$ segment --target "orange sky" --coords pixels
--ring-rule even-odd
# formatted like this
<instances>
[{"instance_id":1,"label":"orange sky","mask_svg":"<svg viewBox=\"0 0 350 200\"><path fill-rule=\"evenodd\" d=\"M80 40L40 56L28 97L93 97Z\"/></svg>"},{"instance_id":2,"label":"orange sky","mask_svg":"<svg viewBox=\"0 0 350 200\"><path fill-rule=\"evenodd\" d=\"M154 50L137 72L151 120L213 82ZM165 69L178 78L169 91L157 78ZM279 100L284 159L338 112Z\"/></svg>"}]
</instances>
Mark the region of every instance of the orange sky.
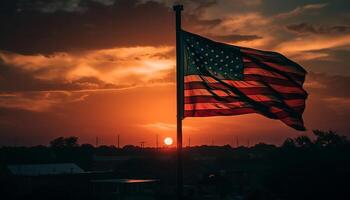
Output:
<instances>
[{"instance_id":1,"label":"orange sky","mask_svg":"<svg viewBox=\"0 0 350 200\"><path fill-rule=\"evenodd\" d=\"M175 68L174 29L173 13L170 7L172 1L152 0L115 2L102 0L91 3L80 0L78 4L52 4L39 4L33 0L26 4L9 5L0 23L10 33L1 33L0 48L0 145L26 145L47 144L52 139L59 136L78 136L81 143L93 143L98 135L101 144L116 144L117 134L121 135L121 145L130 144L138 145L142 141L146 141L145 146L154 146L157 133L162 141L167 135L175 138L176 130ZM213 142L218 145L231 144L237 135L241 144L264 142L279 144L286 138L310 133L311 129L333 129L345 134L349 133L350 129L346 119L350 116L350 95L347 88L350 83L349 57L350 53L350 16L342 1L330 1L326 3L315 3L287 1L283 3L277 1L265 2L258 0L251 1L235 0L220 0L216 2L210 1L185 1L184 28L222 42L280 52L301 64L309 71L305 85L306 89L310 94L304 116L305 124L308 130L306 133L296 131L277 121L254 114L226 117L188 118L184 119L184 145L191 136L191 145L211 144ZM276 6L272 9L268 4Z\"/></svg>"}]
</instances>

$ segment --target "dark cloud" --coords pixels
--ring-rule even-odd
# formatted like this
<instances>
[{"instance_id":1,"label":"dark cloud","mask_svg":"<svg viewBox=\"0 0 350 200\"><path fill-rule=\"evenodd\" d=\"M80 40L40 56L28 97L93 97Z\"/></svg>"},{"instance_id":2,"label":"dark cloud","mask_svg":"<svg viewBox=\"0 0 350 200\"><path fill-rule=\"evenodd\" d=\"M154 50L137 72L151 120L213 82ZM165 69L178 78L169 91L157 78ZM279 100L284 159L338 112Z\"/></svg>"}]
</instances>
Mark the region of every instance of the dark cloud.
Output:
<instances>
[{"instance_id":1,"label":"dark cloud","mask_svg":"<svg viewBox=\"0 0 350 200\"><path fill-rule=\"evenodd\" d=\"M350 98L350 92L349 88L350 82L350 77L348 76L335 75L331 75L323 73L318 73L310 72L307 77L307 82L306 86L310 94L312 95L316 94L321 96L330 98L334 97L339 98Z\"/></svg>"},{"instance_id":2,"label":"dark cloud","mask_svg":"<svg viewBox=\"0 0 350 200\"><path fill-rule=\"evenodd\" d=\"M296 24L293 24L286 26L287 30L298 33L299 34L309 33L314 34L345 34L350 33L350 26L346 25L342 25L326 26L315 25L307 23L300 23Z\"/></svg>"},{"instance_id":3,"label":"dark cloud","mask_svg":"<svg viewBox=\"0 0 350 200\"><path fill-rule=\"evenodd\" d=\"M237 34L234 34L230 35L214 36L210 36L213 37L215 39L216 39L223 42L231 42L246 41L250 41L260 39L262 39L262 37L257 35L243 35Z\"/></svg>"},{"instance_id":4,"label":"dark cloud","mask_svg":"<svg viewBox=\"0 0 350 200\"><path fill-rule=\"evenodd\" d=\"M349 66L350 60L349 53L350 55L350 50L345 49L347 48L341 49L333 48L331 49L326 49L316 50L304 52L305 53L320 54L326 56L323 58L319 58L301 61L300 60L300 64L307 67L307 69L315 72L328 74L331 75L345 75L349 76L350 74L350 70Z\"/></svg>"},{"instance_id":5,"label":"dark cloud","mask_svg":"<svg viewBox=\"0 0 350 200\"><path fill-rule=\"evenodd\" d=\"M69 51L85 49L95 49L108 48L118 46L161 45L165 45L172 44L174 40L174 23L172 10L162 4L151 2L143 4L138 4L136 0L120 0L115 5L105 6L106 5L88 2L89 9L84 12L68 12L58 11L54 13L45 13L29 10L24 10L16 13L17 5L12 3L7 6L9 10L1 14L0 25L4 31L0 32L0 49L26 54L34 54L41 53L48 54L59 51Z\"/></svg>"},{"instance_id":6,"label":"dark cloud","mask_svg":"<svg viewBox=\"0 0 350 200\"><path fill-rule=\"evenodd\" d=\"M54 80L49 80L36 78L37 72L24 70L16 67L8 65L0 61L0 92L17 92L40 91L73 91L77 90L98 89L103 89L118 88L129 87L121 85L119 86L109 83L107 83L95 77L82 77L76 80L72 81L68 81L64 79Z\"/></svg>"},{"instance_id":7,"label":"dark cloud","mask_svg":"<svg viewBox=\"0 0 350 200\"><path fill-rule=\"evenodd\" d=\"M224 20L220 19L199 19L198 17L198 13L196 14L189 14L184 20L184 24L190 26L190 25L198 27L202 27L211 28L216 26L220 24Z\"/></svg>"},{"instance_id":8,"label":"dark cloud","mask_svg":"<svg viewBox=\"0 0 350 200\"><path fill-rule=\"evenodd\" d=\"M94 3L109 6L113 5L116 1L117 0L45 0L14 0L16 7L16 12L29 11L37 11L45 13L52 13L60 11L69 12L84 12L89 9L88 8L89 4L93 4Z\"/></svg>"}]
</instances>

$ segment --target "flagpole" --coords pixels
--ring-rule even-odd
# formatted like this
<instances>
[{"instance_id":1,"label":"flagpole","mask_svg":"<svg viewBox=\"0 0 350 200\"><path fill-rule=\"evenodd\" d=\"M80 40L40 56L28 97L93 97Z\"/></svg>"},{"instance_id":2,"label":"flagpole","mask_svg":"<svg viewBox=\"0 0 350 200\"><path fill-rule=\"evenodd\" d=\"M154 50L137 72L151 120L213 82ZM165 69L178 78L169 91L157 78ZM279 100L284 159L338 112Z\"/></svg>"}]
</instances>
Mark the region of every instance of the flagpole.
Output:
<instances>
[{"instance_id":1,"label":"flagpole","mask_svg":"<svg viewBox=\"0 0 350 200\"><path fill-rule=\"evenodd\" d=\"M183 109L184 87L183 68L184 70L183 63L183 54L181 38L181 12L183 9L183 5L173 5L173 9L176 15L176 69L177 101L177 200L183 200L183 176L182 153L182 129Z\"/></svg>"}]
</instances>

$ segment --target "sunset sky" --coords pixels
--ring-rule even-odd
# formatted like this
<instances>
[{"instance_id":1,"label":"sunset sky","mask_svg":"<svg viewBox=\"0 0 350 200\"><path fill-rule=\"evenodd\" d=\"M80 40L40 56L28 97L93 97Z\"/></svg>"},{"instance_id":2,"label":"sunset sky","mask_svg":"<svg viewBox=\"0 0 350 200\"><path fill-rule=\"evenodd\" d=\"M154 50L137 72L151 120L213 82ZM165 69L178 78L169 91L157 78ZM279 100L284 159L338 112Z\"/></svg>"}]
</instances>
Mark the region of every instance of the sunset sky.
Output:
<instances>
[{"instance_id":1,"label":"sunset sky","mask_svg":"<svg viewBox=\"0 0 350 200\"><path fill-rule=\"evenodd\" d=\"M51 140L60 136L78 136L80 143L95 143L95 138L99 136L100 144L115 144L119 133L122 145L129 144L138 145L143 140L146 146L154 146L157 133L161 142L167 136L176 137L175 38L173 0L0 0L0 145L30 145L47 144ZM242 46L280 52L301 65L308 71L305 87L309 94L304 119L307 132L298 132L276 120L272 120L256 114L225 117L187 118L183 121L184 127L184 143L186 147L188 137L191 137L191 145L214 144L218 145L231 144L233 137L238 136L241 145L263 142L280 144L288 137L295 137L301 134L310 134L313 129L335 130L350 137L350 2L346 0L291 0L287 1L275 0L184 0L183 25L184 29L210 38L217 41Z\"/></svg>"}]
</instances>

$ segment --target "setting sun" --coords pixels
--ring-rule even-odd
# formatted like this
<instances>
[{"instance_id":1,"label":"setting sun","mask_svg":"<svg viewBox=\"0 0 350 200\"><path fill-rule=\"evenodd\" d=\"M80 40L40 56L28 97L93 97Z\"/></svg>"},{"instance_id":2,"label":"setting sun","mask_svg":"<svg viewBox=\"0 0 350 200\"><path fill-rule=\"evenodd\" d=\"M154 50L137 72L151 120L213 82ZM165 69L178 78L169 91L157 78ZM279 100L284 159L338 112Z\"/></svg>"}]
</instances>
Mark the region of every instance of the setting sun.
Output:
<instances>
[{"instance_id":1,"label":"setting sun","mask_svg":"<svg viewBox=\"0 0 350 200\"><path fill-rule=\"evenodd\" d=\"M168 146L172 145L173 143L173 139L170 137L166 137L164 140L164 144Z\"/></svg>"}]
</instances>

